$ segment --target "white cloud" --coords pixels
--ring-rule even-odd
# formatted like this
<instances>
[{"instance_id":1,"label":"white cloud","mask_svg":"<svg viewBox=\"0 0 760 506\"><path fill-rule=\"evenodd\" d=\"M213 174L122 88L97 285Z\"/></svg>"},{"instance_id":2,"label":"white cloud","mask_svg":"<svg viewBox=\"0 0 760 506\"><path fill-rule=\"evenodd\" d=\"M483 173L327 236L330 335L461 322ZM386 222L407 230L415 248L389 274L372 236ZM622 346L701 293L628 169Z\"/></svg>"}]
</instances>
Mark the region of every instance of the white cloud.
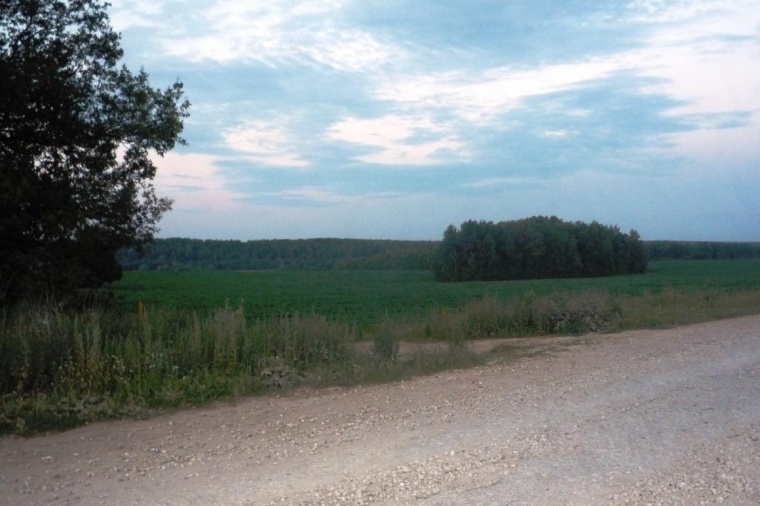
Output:
<instances>
[{"instance_id":1,"label":"white cloud","mask_svg":"<svg viewBox=\"0 0 760 506\"><path fill-rule=\"evenodd\" d=\"M333 27L325 27L324 29L305 38L313 38L308 45L302 47L303 52L315 61L338 70L348 71L361 70L367 67L376 67L393 58L398 57L393 48L379 41L373 35L357 30L339 30Z\"/></svg>"},{"instance_id":2,"label":"white cloud","mask_svg":"<svg viewBox=\"0 0 760 506\"><path fill-rule=\"evenodd\" d=\"M646 47L640 50L640 73L660 78L658 83L647 88L647 92L661 94L675 98L682 103L668 111L668 116L685 118L696 125L697 129L667 136L676 154L698 160L703 170L711 171L720 166L741 166L748 163L756 163L758 158L757 139L760 132L760 60L760 13L754 0L728 0L720 3L701 1L669 3L655 2L641 13L641 21L653 23L655 27ZM750 113L745 122L733 128L717 129L713 117L737 112Z\"/></svg>"},{"instance_id":3,"label":"white cloud","mask_svg":"<svg viewBox=\"0 0 760 506\"><path fill-rule=\"evenodd\" d=\"M395 101L410 109L431 108L448 108L464 119L475 124L484 125L511 110L522 106L522 101L528 97L546 94L577 86L585 82L602 78L624 67L617 59L594 59L588 61L566 64L559 64L523 69L507 67L497 67L474 73L468 70L418 76L406 76L387 80L378 85L376 93L378 99Z\"/></svg>"},{"instance_id":4,"label":"white cloud","mask_svg":"<svg viewBox=\"0 0 760 506\"><path fill-rule=\"evenodd\" d=\"M751 14L756 4L754 0L725 0L718 2L711 0L631 0L628 5L629 19L636 22L649 24L656 23L677 28L688 24L690 28L689 32L691 37L698 37L704 29L713 32L723 32L727 28L732 30L743 24L740 19L738 23L727 22L726 13L739 13L752 18Z\"/></svg>"},{"instance_id":5,"label":"white cloud","mask_svg":"<svg viewBox=\"0 0 760 506\"><path fill-rule=\"evenodd\" d=\"M154 184L159 195L174 199L173 212L235 211L241 207L235 202L244 195L233 191L226 186L225 181L215 164L217 160L214 156L198 154L180 154L171 152L162 157L156 157L154 161L158 169Z\"/></svg>"},{"instance_id":6,"label":"white cloud","mask_svg":"<svg viewBox=\"0 0 760 506\"><path fill-rule=\"evenodd\" d=\"M580 132L576 130L556 129L547 129L540 132L540 136L551 139L563 139L574 135L578 135Z\"/></svg>"},{"instance_id":7,"label":"white cloud","mask_svg":"<svg viewBox=\"0 0 760 506\"><path fill-rule=\"evenodd\" d=\"M109 15L114 29L118 32L134 27L147 27L158 28L160 25L156 18L163 8L163 3L159 0L124 0L109 9Z\"/></svg>"},{"instance_id":8,"label":"white cloud","mask_svg":"<svg viewBox=\"0 0 760 506\"><path fill-rule=\"evenodd\" d=\"M451 158L463 156L464 144L453 132L450 126L438 124L429 116L408 116L388 115L380 118L372 119L346 118L332 125L326 135L327 140L347 142L374 149L372 153L359 156L355 159L371 164L416 166L434 165Z\"/></svg>"},{"instance_id":9,"label":"white cloud","mask_svg":"<svg viewBox=\"0 0 760 506\"><path fill-rule=\"evenodd\" d=\"M315 186L305 185L276 191L262 192L258 194L263 197L271 197L283 201L293 201L318 204L350 205L352 206L365 205L371 202L386 202L391 199L405 198L407 195L397 192L361 192L353 191L350 193L340 192L328 186Z\"/></svg>"},{"instance_id":10,"label":"white cloud","mask_svg":"<svg viewBox=\"0 0 760 506\"><path fill-rule=\"evenodd\" d=\"M292 150L293 139L285 127L278 123L262 121L251 121L229 129L222 134L222 138L228 147L240 153L248 160L254 163L268 166L301 168L309 166L309 162L305 160L297 153Z\"/></svg>"},{"instance_id":11,"label":"white cloud","mask_svg":"<svg viewBox=\"0 0 760 506\"><path fill-rule=\"evenodd\" d=\"M361 197L344 195L336 193L329 189L324 187L308 186L296 188L276 192L266 193L266 195L275 196L287 200L303 200L318 203L339 203L352 202L357 200Z\"/></svg>"},{"instance_id":12,"label":"white cloud","mask_svg":"<svg viewBox=\"0 0 760 506\"><path fill-rule=\"evenodd\" d=\"M640 49L622 51L616 54L579 61L523 68L503 66L477 71L470 69L439 73L389 77L377 87L378 98L406 103L456 108L464 116L472 120L502 113L511 108L518 107L524 98L559 91L624 70L632 70L663 78L672 83L721 95L719 83L746 83L747 87L756 85L760 67L752 64L760 54L760 15L755 0L737 0L718 3L693 1L684 2L642 1L632 2L630 21L651 24L651 32ZM757 94L745 93L750 89L741 89L736 95L756 101Z\"/></svg>"},{"instance_id":13,"label":"white cloud","mask_svg":"<svg viewBox=\"0 0 760 506\"><path fill-rule=\"evenodd\" d=\"M357 71L376 68L390 60L399 58L403 52L401 48L365 31L335 24L344 0L328 0L317 2L302 0L269 0L265 2L242 0L219 0L198 15L193 32L164 39L164 49L168 54L196 62L207 60L224 63L235 61L254 61L272 66L283 63L317 64L344 71Z\"/></svg>"},{"instance_id":14,"label":"white cloud","mask_svg":"<svg viewBox=\"0 0 760 506\"><path fill-rule=\"evenodd\" d=\"M713 129L699 129L670 136L673 151L682 156L699 162L689 166L690 174L695 175L700 172L707 174L719 172L726 177L730 177L740 173L757 173L757 168L760 163L760 149L758 149L758 139L760 139L760 122L756 117L754 123L745 127L737 128Z\"/></svg>"},{"instance_id":15,"label":"white cloud","mask_svg":"<svg viewBox=\"0 0 760 506\"><path fill-rule=\"evenodd\" d=\"M745 53L731 52L719 52L720 43L703 43L699 49L696 45L684 46L677 54L660 55L656 50L652 51L645 70L650 74L662 78L661 82L648 88L649 92L665 94L681 100L683 104L671 110L671 114L705 114L741 110L754 110L760 107L758 100L758 84L760 77L760 70L753 64L760 56L760 51L757 47ZM735 50L737 44L731 44Z\"/></svg>"},{"instance_id":16,"label":"white cloud","mask_svg":"<svg viewBox=\"0 0 760 506\"><path fill-rule=\"evenodd\" d=\"M488 178L475 181L470 183L466 183L461 186L464 188L473 188L477 189L488 188L517 187L534 186L546 183L545 179L533 177L500 177L498 178Z\"/></svg>"},{"instance_id":17,"label":"white cloud","mask_svg":"<svg viewBox=\"0 0 760 506\"><path fill-rule=\"evenodd\" d=\"M628 20L645 28L641 45L637 48L579 61L520 68L501 66L483 69L466 69L445 72L387 76L375 86L376 99L394 102L399 110L423 115L435 110L453 113L468 122L481 127L504 126L505 114L525 106L526 99L575 88L625 72L653 81L639 92L672 98L675 105L665 113L673 118L680 118L698 127L696 131L667 135L662 138L673 148L672 154L694 158L704 152L714 162L729 137L729 143L743 153L757 153L752 146L760 125L760 17L755 0L728 0L720 3L709 1L637 1L631 3ZM703 132L704 128L696 118L700 115L711 115L738 111L751 112L753 116L730 133ZM542 133L548 140L578 133L550 128ZM567 116L584 115L585 111L569 109L554 111Z\"/></svg>"}]
</instances>

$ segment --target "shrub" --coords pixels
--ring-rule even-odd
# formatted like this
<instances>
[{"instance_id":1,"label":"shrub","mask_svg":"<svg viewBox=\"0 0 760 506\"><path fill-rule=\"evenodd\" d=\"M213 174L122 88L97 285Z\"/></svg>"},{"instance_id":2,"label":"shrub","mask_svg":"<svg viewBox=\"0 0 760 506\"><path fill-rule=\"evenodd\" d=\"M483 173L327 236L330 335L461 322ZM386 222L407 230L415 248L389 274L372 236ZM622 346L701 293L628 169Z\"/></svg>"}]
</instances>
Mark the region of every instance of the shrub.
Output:
<instances>
[{"instance_id":1,"label":"shrub","mask_svg":"<svg viewBox=\"0 0 760 506\"><path fill-rule=\"evenodd\" d=\"M493 337L502 334L509 326L509 322L514 316L514 309L513 305L507 304L492 295L481 299L475 300L467 304L464 310L466 322L466 333L468 338L472 339L486 337Z\"/></svg>"},{"instance_id":2,"label":"shrub","mask_svg":"<svg viewBox=\"0 0 760 506\"><path fill-rule=\"evenodd\" d=\"M527 294L520 302L512 323L512 330L517 333L524 334L547 334L566 333L575 334L600 331L606 329L612 316L613 305L608 294L593 292L577 294L555 294L551 296L537 297L531 293Z\"/></svg>"}]
</instances>

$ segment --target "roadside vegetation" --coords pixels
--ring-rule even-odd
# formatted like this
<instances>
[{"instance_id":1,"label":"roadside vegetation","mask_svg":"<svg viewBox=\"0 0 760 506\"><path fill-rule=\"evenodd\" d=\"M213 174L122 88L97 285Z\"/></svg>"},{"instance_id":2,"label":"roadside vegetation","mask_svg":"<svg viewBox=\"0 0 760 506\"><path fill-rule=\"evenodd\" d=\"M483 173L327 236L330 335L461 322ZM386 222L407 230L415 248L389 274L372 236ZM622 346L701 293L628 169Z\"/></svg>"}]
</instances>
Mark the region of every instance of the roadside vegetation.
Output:
<instances>
[{"instance_id":1,"label":"roadside vegetation","mask_svg":"<svg viewBox=\"0 0 760 506\"><path fill-rule=\"evenodd\" d=\"M476 339L604 332L678 325L760 312L760 260L728 261L668 261L653 263L645 275L602 278L438 284L428 271L400 271L290 272L214 273L186 278L180 273L130 273L113 287L117 297L107 304L76 310L55 305L24 305L3 310L0 319L0 433L27 434L70 427L100 419L147 415L151 410L190 405L301 386L349 385L388 381L481 363L498 356L478 356L469 351L468 342ZM439 343L435 350L409 354L398 353L400 341ZM218 303L225 292L231 297Z\"/></svg>"}]
</instances>

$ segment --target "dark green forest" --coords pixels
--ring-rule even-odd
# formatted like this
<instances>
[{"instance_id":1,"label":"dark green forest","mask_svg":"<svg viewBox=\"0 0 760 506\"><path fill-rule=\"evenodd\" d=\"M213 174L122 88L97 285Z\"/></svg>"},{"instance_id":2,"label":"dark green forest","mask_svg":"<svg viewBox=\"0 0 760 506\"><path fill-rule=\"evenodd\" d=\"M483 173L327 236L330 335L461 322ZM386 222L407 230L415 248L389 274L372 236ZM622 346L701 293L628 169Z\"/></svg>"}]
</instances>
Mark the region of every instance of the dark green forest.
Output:
<instances>
[{"instance_id":1,"label":"dark green forest","mask_svg":"<svg viewBox=\"0 0 760 506\"><path fill-rule=\"evenodd\" d=\"M278 269L297 270L313 270L354 269L378 270L413 269L432 270L440 258L441 241L414 241L323 238L292 240L207 240L178 238L157 239L147 247L143 256L131 249L124 249L118 252L118 260L125 270L274 270ZM760 243L717 242L642 241L647 260L678 259L700 260L717 259L760 258Z\"/></svg>"},{"instance_id":2,"label":"dark green forest","mask_svg":"<svg viewBox=\"0 0 760 506\"><path fill-rule=\"evenodd\" d=\"M405 241L320 238L293 240L255 240L249 241L227 240L205 240L173 238L155 240L142 256L135 250L121 250L117 258L125 270L270 270L281 269L294 270L379 269L387 270L404 269L429 269L440 242L436 241Z\"/></svg>"},{"instance_id":3,"label":"dark green forest","mask_svg":"<svg viewBox=\"0 0 760 506\"><path fill-rule=\"evenodd\" d=\"M663 241L646 241L648 260L673 259L696 260L722 260L737 259L760 258L760 243L754 242L731 242Z\"/></svg>"},{"instance_id":4,"label":"dark green forest","mask_svg":"<svg viewBox=\"0 0 760 506\"><path fill-rule=\"evenodd\" d=\"M641 273L646 272L647 260L645 248L637 232L633 230L627 234L620 232L619 228L596 223L566 222L556 217L538 217L496 223L488 221L466 221L458 229L452 225L446 230L433 269L437 279L445 281L498 280L591 277Z\"/></svg>"}]
</instances>

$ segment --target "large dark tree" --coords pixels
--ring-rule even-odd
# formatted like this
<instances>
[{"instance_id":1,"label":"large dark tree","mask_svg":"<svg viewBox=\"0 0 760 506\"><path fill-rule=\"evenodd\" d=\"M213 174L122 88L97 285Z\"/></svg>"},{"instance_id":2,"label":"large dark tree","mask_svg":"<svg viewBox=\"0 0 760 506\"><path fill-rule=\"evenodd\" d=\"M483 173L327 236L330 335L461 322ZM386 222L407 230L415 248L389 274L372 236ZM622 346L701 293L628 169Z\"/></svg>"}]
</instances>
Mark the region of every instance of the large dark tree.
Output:
<instances>
[{"instance_id":1,"label":"large dark tree","mask_svg":"<svg viewBox=\"0 0 760 506\"><path fill-rule=\"evenodd\" d=\"M152 88L144 71L135 74L119 64L122 54L118 34L111 29L106 5L96 0L0 0L0 304L37 294L56 295L83 287L94 287L119 278L122 273L114 254L121 247L138 247L152 239L162 214L171 208L171 200L156 196L152 182L157 170L150 157L153 152L162 155L184 141L180 136L189 105L184 99L180 81L163 90Z\"/></svg>"}]
</instances>

